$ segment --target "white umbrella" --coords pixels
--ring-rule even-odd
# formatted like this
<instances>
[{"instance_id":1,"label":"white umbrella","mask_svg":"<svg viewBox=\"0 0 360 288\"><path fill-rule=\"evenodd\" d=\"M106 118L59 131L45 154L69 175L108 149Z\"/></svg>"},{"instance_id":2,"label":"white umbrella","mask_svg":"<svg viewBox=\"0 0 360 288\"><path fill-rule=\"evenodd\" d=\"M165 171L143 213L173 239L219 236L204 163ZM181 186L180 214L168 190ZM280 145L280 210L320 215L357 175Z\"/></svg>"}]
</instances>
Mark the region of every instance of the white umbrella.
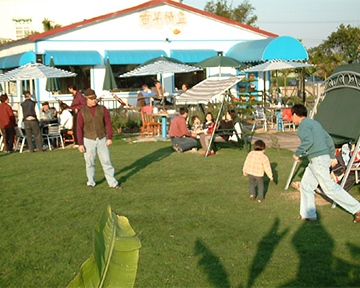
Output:
<instances>
[{"instance_id":1,"label":"white umbrella","mask_svg":"<svg viewBox=\"0 0 360 288\"><path fill-rule=\"evenodd\" d=\"M295 62L279 60L272 60L243 70L241 71L243 72L249 73L254 72L262 72L276 70L291 69L296 68L309 67L314 66L314 65L306 63Z\"/></svg>"},{"instance_id":2,"label":"white umbrella","mask_svg":"<svg viewBox=\"0 0 360 288\"><path fill-rule=\"evenodd\" d=\"M246 73L259 72L265 72L275 70L291 69L298 68L309 67L314 66L314 65L306 63L287 61L281 60L271 60L269 61L243 70L241 71ZM265 103L265 97L266 93L265 82L265 73L264 75L264 89L263 106Z\"/></svg>"},{"instance_id":3,"label":"white umbrella","mask_svg":"<svg viewBox=\"0 0 360 288\"><path fill-rule=\"evenodd\" d=\"M200 71L201 69L188 65L176 59L168 57L161 56L156 58L151 59L145 62L131 71L119 76L120 77L130 77L137 76L154 75L166 73L183 73L196 71Z\"/></svg>"},{"instance_id":4,"label":"white umbrella","mask_svg":"<svg viewBox=\"0 0 360 288\"><path fill-rule=\"evenodd\" d=\"M201 69L185 64L177 59L168 57L161 56L149 60L145 62L131 71L119 76L120 77L130 77L137 76L154 75L166 73L185 73L189 72L200 71ZM163 82L163 78L161 75L162 82ZM164 87L164 82L161 86ZM164 106L165 101L163 101Z\"/></svg>"},{"instance_id":5,"label":"white umbrella","mask_svg":"<svg viewBox=\"0 0 360 288\"><path fill-rule=\"evenodd\" d=\"M0 82L9 81L24 80L28 80L42 78L57 78L74 77L78 74L72 72L48 66L38 63L29 63L24 65L0 75Z\"/></svg>"}]
</instances>

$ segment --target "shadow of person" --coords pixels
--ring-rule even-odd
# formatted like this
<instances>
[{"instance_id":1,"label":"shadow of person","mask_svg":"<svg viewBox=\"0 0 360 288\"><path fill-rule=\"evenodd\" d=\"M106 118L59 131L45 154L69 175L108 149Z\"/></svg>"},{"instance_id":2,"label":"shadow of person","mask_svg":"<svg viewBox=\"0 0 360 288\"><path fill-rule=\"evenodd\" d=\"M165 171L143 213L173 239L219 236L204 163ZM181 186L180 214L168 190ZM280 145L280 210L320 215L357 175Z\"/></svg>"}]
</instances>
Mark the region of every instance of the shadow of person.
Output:
<instances>
[{"instance_id":1,"label":"shadow of person","mask_svg":"<svg viewBox=\"0 0 360 288\"><path fill-rule=\"evenodd\" d=\"M137 160L131 164L123 168L115 173L115 176L125 172L129 172L127 174L118 179L119 183L124 183L129 178L133 176L140 171L145 168L149 165L155 162L160 161L172 154L174 153L174 152L171 147L164 147L152 152ZM96 182L96 184L99 184L105 181L105 177L102 178L102 179Z\"/></svg>"},{"instance_id":2,"label":"shadow of person","mask_svg":"<svg viewBox=\"0 0 360 288\"><path fill-rule=\"evenodd\" d=\"M218 256L212 253L201 240L197 239L195 242L195 255L200 255L200 259L198 261L198 265L201 270L207 275L208 280L213 286L218 287L230 287L230 285L227 273L220 261Z\"/></svg>"},{"instance_id":3,"label":"shadow of person","mask_svg":"<svg viewBox=\"0 0 360 288\"><path fill-rule=\"evenodd\" d=\"M295 234L293 238L292 243L298 253L300 261L296 279L280 287L312 287L316 286L325 287L333 287L335 283L332 271L334 262L333 252L334 242L332 238L325 230L320 221L315 222L309 221L304 221L302 225Z\"/></svg>"},{"instance_id":4,"label":"shadow of person","mask_svg":"<svg viewBox=\"0 0 360 288\"><path fill-rule=\"evenodd\" d=\"M263 272L267 265L275 249L283 237L288 233L289 229L288 228L281 232L278 231L280 222L279 218L276 218L274 223L271 228L268 232L261 240L258 245L258 249L254 258L251 265L250 273L247 285L247 287L252 287L257 277Z\"/></svg>"}]
</instances>

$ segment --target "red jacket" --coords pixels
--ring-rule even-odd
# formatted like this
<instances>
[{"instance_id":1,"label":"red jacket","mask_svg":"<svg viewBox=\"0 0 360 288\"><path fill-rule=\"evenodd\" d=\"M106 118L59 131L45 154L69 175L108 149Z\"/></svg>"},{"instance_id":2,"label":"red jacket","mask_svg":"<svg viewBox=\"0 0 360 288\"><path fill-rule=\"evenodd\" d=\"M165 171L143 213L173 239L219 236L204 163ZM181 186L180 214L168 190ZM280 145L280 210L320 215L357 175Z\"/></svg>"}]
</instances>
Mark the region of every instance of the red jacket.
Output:
<instances>
[{"instance_id":1,"label":"red jacket","mask_svg":"<svg viewBox=\"0 0 360 288\"><path fill-rule=\"evenodd\" d=\"M0 105L0 128L3 129L8 128L12 128L16 127L16 123L15 116L11 107L7 103L3 102Z\"/></svg>"}]
</instances>

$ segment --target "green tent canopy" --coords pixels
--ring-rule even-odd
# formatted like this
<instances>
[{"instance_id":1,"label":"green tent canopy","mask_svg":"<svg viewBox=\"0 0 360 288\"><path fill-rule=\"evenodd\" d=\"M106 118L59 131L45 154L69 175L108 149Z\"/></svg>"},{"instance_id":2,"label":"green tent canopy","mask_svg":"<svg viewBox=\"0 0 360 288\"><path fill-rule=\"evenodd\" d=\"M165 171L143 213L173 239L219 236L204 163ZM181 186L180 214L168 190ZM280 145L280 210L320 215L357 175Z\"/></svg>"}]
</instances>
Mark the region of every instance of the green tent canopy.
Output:
<instances>
[{"instance_id":1,"label":"green tent canopy","mask_svg":"<svg viewBox=\"0 0 360 288\"><path fill-rule=\"evenodd\" d=\"M351 64L337 67L334 72L325 82L325 98L318 107L318 111L314 118L316 120L321 123L323 127L333 138L335 144L340 144L349 141L355 144L358 140L360 135L360 115L359 111L360 103L360 87L355 83L360 83L360 64Z\"/></svg>"}]
</instances>

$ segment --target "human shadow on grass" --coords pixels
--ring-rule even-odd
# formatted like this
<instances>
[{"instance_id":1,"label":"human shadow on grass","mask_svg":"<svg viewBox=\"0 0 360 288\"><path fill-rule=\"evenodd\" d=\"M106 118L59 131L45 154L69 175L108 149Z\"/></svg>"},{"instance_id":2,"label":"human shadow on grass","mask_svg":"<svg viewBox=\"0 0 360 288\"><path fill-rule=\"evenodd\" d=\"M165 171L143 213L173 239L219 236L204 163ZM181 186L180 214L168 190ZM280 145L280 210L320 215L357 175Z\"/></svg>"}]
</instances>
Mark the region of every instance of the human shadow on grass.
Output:
<instances>
[{"instance_id":1,"label":"human shadow on grass","mask_svg":"<svg viewBox=\"0 0 360 288\"><path fill-rule=\"evenodd\" d=\"M298 253L300 261L297 275L295 279L281 286L282 287L326 287L357 286L360 282L360 265L350 263L333 255L334 245L334 241L324 228L321 222L304 221L301 227L295 234L293 238L292 243ZM352 244L347 244L350 251L354 259L358 259L360 252L360 248Z\"/></svg>"},{"instance_id":2,"label":"human shadow on grass","mask_svg":"<svg viewBox=\"0 0 360 288\"><path fill-rule=\"evenodd\" d=\"M265 269L268 264L275 249L279 244L283 237L288 233L289 229L288 228L281 232L279 230L280 221L279 218L276 218L274 223L271 228L268 232L261 240L258 245L258 248L255 256L252 262L251 267L250 273L247 285L247 287L251 287L254 285L255 281L261 274Z\"/></svg>"},{"instance_id":3,"label":"human shadow on grass","mask_svg":"<svg viewBox=\"0 0 360 288\"><path fill-rule=\"evenodd\" d=\"M201 270L207 275L208 280L212 286L217 287L230 287L230 285L227 273L224 267L220 261L220 257L214 254L201 240L197 239L195 242L195 255L201 257L198 261L198 265Z\"/></svg>"},{"instance_id":4,"label":"human shadow on grass","mask_svg":"<svg viewBox=\"0 0 360 288\"><path fill-rule=\"evenodd\" d=\"M174 152L171 147L165 147L160 149L159 149L150 153L139 159L115 173L115 176L125 172L129 172L127 174L123 176L119 179L119 183L124 183L129 178L133 176L146 167L151 164L158 161L162 161L165 158L174 153ZM106 180L105 179L104 177L103 179L99 181L100 183Z\"/></svg>"}]
</instances>

